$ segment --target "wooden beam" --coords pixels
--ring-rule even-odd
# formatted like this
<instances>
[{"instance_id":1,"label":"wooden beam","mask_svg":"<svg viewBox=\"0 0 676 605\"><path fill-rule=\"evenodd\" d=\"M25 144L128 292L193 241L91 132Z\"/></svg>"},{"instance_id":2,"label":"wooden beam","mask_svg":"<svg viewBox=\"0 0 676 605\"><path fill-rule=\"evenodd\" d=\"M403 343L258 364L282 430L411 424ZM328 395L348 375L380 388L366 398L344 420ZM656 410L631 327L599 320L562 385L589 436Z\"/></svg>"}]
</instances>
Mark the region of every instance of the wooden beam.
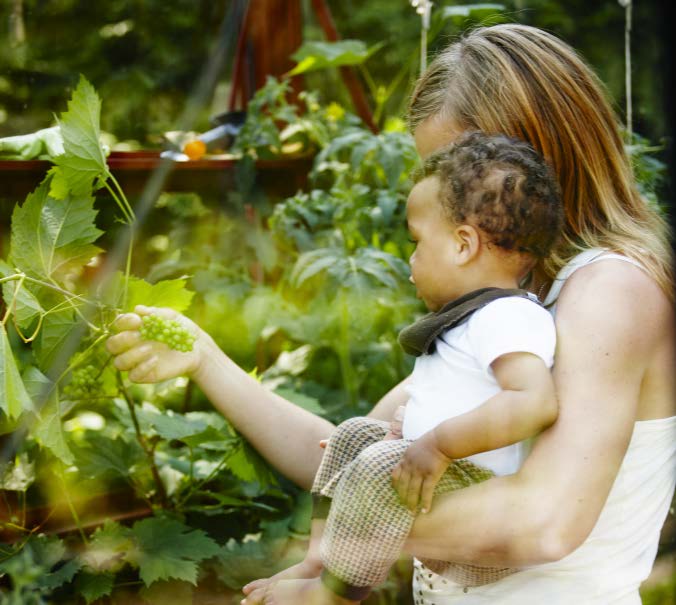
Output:
<instances>
[{"instance_id":1,"label":"wooden beam","mask_svg":"<svg viewBox=\"0 0 676 605\"><path fill-rule=\"evenodd\" d=\"M374 134L378 132L378 128L374 122L373 117L368 101L361 83L354 69L347 66L342 66L339 69L344 82L349 92L357 113ZM314 11L327 39L332 42L340 40L340 36L338 33L329 8L324 0L312 0Z\"/></svg>"}]
</instances>

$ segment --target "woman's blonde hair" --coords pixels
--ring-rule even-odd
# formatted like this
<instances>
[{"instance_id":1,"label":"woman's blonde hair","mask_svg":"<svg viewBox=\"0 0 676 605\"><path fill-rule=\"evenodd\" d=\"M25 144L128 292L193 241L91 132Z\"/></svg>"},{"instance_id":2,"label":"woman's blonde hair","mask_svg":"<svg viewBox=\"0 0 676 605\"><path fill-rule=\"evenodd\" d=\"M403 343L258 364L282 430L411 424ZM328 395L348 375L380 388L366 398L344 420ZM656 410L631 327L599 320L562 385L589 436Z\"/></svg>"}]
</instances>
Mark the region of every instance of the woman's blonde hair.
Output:
<instances>
[{"instance_id":1,"label":"woman's blonde hair","mask_svg":"<svg viewBox=\"0 0 676 605\"><path fill-rule=\"evenodd\" d=\"M601 247L622 253L642 263L669 297L673 297L673 278L667 224L638 192L630 163L620 136L617 119L606 96L604 85L572 48L552 35L533 27L516 24L505 24L472 30L439 54L416 84L409 106L409 123L412 130L432 115L464 129L480 130L490 134L501 133L526 140L545 157L558 177L562 192L565 217L561 243L542 265L550 279L579 249Z\"/></svg>"}]
</instances>

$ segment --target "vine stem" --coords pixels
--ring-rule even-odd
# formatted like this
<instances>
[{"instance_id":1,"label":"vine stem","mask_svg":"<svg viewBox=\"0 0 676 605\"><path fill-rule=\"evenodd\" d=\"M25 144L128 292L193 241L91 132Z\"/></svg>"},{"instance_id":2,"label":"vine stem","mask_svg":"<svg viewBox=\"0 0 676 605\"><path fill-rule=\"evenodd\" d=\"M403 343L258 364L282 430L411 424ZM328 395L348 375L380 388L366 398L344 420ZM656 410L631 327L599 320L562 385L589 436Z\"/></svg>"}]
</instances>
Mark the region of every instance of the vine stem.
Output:
<instances>
[{"instance_id":1,"label":"vine stem","mask_svg":"<svg viewBox=\"0 0 676 605\"><path fill-rule=\"evenodd\" d=\"M180 499L177 505L179 507L183 506L194 492L199 489L214 477L223 467L234 452L234 450L226 453L209 475L201 480L190 484L187 491Z\"/></svg>"},{"instance_id":2,"label":"vine stem","mask_svg":"<svg viewBox=\"0 0 676 605\"><path fill-rule=\"evenodd\" d=\"M123 382L120 372L118 370L117 375L118 385L129 410L133 425L136 433L136 437L148 460L153 478L156 486L162 507L167 509L168 505L168 498L164 484L161 479L155 460L154 447L148 446L147 441L141 430L140 424L137 417L134 403Z\"/></svg>"},{"instance_id":3,"label":"vine stem","mask_svg":"<svg viewBox=\"0 0 676 605\"><path fill-rule=\"evenodd\" d=\"M7 306L5 313L0 323L5 326L8 320L13 308L19 292L25 280L25 274L20 279L14 290L11 301Z\"/></svg>"},{"instance_id":4,"label":"vine stem","mask_svg":"<svg viewBox=\"0 0 676 605\"><path fill-rule=\"evenodd\" d=\"M124 202L128 214L131 219L132 223L136 218L135 214L119 183L112 173L113 172L107 171L107 177L112 181L116 188L122 201Z\"/></svg>"},{"instance_id":5,"label":"vine stem","mask_svg":"<svg viewBox=\"0 0 676 605\"><path fill-rule=\"evenodd\" d=\"M108 178L105 182L105 187L108 191L122 212L125 221L127 225L131 225L134 221L133 216L129 212L117 193L108 183ZM108 172L107 177L112 179L113 175Z\"/></svg>"},{"instance_id":6,"label":"vine stem","mask_svg":"<svg viewBox=\"0 0 676 605\"><path fill-rule=\"evenodd\" d=\"M132 228L130 224L129 245L127 255L125 270L124 289L123 291L122 308L126 309L127 300L128 292L128 286L131 273L131 263L133 251L134 241L134 234Z\"/></svg>"},{"instance_id":7,"label":"vine stem","mask_svg":"<svg viewBox=\"0 0 676 605\"><path fill-rule=\"evenodd\" d=\"M10 277L17 279L20 274L24 276L26 281L45 287L49 288L71 298L81 300L85 304L96 306L97 302L91 301L80 295L75 294L56 285L51 283L36 279L22 273L19 273L14 276Z\"/></svg>"}]
</instances>

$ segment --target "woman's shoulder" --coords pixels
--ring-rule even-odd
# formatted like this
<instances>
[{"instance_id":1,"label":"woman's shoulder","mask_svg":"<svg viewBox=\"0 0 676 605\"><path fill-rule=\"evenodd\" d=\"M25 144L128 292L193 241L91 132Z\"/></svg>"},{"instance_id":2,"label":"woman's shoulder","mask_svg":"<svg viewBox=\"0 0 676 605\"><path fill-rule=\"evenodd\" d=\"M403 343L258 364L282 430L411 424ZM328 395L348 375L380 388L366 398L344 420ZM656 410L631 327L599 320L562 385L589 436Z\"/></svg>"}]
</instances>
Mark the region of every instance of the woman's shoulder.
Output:
<instances>
[{"instance_id":1,"label":"woman's shoulder","mask_svg":"<svg viewBox=\"0 0 676 605\"><path fill-rule=\"evenodd\" d=\"M612 307L634 307L638 305L650 307L652 311L670 311L671 307L669 299L654 279L635 261L626 257L622 258L618 255L607 255L598 258L574 271L564 283L557 301L558 308L571 303L578 305L587 302L596 307L606 304Z\"/></svg>"},{"instance_id":2,"label":"woman's shoulder","mask_svg":"<svg viewBox=\"0 0 676 605\"><path fill-rule=\"evenodd\" d=\"M637 355L642 348L647 354L659 343L673 340L673 308L670 300L654 279L642 267L610 257L582 266L567 279L561 290L556 307L556 319L558 331L572 329L595 334L617 347L623 347Z\"/></svg>"}]
</instances>

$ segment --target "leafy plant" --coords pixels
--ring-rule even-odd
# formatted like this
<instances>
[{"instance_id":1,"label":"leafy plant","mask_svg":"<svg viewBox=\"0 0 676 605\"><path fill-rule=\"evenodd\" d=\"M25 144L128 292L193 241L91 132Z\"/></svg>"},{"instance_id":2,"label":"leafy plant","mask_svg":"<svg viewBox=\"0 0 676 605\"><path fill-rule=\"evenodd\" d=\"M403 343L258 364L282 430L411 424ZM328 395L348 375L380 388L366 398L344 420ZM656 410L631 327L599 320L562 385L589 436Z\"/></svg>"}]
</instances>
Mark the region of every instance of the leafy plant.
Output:
<instances>
[{"instance_id":1,"label":"leafy plant","mask_svg":"<svg viewBox=\"0 0 676 605\"><path fill-rule=\"evenodd\" d=\"M118 204L123 223L131 225L134 213L107 166L98 128L100 99L83 77L59 123L65 151L53 159L55 166L36 190L13 212L8 260L0 262L0 281L5 306L0 325L0 422L6 432L29 426L29 437L13 465L2 465L2 489L19 492L25 508L26 492L35 481L45 491L55 481L83 541L75 556L72 541L33 537L34 527L25 527L25 513L4 528L26 538L5 553L1 571L9 578L1 602L41 603L60 586L74 583L88 602L112 592L118 573L136 573L147 587L168 579L195 583L203 561L219 553L219 544L202 530L184 523L216 518L237 538L255 530L264 517L282 517L293 509L293 496L279 487L277 477L221 416L213 412L186 411L191 393L184 378L148 387L132 384L113 367L103 346L115 315L140 303L187 310L195 293L186 289L186 279L165 279L152 283L131 274L133 243L130 237L126 269L92 287L84 277L84 266L105 252L96 245L102 233L96 226L93 192L104 186ZM87 538L75 500L124 485L156 515L127 527L110 522ZM38 456L43 468L37 479L32 472ZM182 401L184 411L171 409Z\"/></svg>"}]
</instances>

